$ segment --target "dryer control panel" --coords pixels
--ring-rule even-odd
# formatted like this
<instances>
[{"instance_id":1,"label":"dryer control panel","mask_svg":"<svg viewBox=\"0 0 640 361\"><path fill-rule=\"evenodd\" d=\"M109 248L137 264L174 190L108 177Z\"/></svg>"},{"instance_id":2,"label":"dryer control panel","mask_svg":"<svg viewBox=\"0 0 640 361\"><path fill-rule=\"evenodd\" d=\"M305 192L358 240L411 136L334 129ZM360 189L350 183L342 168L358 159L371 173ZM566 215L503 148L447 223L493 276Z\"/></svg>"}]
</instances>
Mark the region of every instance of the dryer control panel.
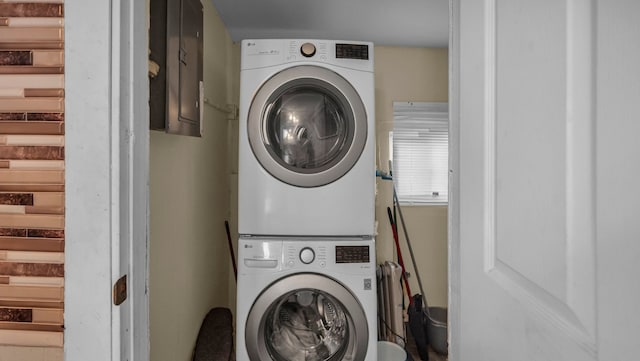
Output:
<instances>
[{"instance_id":1,"label":"dryer control panel","mask_svg":"<svg viewBox=\"0 0 640 361\"><path fill-rule=\"evenodd\" d=\"M320 40L312 39L248 39L242 41L242 57L241 70L261 68L272 66L280 66L284 64L297 63L326 64L364 71L373 72L373 44L369 42Z\"/></svg>"}]
</instances>

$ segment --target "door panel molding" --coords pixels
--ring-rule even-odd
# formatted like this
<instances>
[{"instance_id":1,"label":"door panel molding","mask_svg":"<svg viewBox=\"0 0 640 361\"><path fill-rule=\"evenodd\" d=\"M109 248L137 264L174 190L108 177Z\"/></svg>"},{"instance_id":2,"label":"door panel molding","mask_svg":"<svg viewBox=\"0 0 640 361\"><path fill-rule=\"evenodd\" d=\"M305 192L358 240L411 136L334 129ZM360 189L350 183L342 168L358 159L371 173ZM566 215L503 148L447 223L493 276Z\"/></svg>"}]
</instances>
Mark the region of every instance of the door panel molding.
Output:
<instances>
[{"instance_id":1,"label":"door panel molding","mask_svg":"<svg viewBox=\"0 0 640 361\"><path fill-rule=\"evenodd\" d=\"M597 354L596 340L595 227L595 186L594 182L595 146L594 129L595 125L594 96L595 68L592 59L595 37L593 16L594 6L590 0L567 0L565 70L567 78L558 80L565 89L565 134L564 145L566 173L551 176L564 176L564 230L564 256L560 259L567 265L563 274L564 282L563 297L519 270L517 264L509 263L498 255L499 240L497 234L499 229L498 202L500 195L498 188L498 154L497 111L499 107L497 65L498 57L497 18L498 0L486 0L484 4L484 77L485 82L484 101L484 270L492 280L528 309L538 314L545 320L556 327L592 356Z\"/></svg>"}]
</instances>

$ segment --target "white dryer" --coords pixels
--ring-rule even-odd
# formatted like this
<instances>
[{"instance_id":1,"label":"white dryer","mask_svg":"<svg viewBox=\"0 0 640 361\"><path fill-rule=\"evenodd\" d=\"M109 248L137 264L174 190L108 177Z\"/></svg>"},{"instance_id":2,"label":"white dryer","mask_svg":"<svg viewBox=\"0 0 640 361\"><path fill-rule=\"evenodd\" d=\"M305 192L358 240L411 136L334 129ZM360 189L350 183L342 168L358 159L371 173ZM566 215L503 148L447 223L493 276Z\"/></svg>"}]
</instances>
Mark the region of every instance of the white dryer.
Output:
<instances>
[{"instance_id":1,"label":"white dryer","mask_svg":"<svg viewBox=\"0 0 640 361\"><path fill-rule=\"evenodd\" d=\"M374 229L375 176L375 142L373 45L369 43L316 40L244 40L241 45L239 149L239 225L239 233L250 235L336 236L373 235Z\"/></svg>"},{"instance_id":2,"label":"white dryer","mask_svg":"<svg viewBox=\"0 0 640 361\"><path fill-rule=\"evenodd\" d=\"M375 245L372 239L355 238L349 239L322 239L306 238L283 240L272 238L259 238L249 237L239 239L239 252L236 336L236 357L238 361L263 361L267 360L290 361L316 360L321 361L336 360L377 361L377 311Z\"/></svg>"}]
</instances>

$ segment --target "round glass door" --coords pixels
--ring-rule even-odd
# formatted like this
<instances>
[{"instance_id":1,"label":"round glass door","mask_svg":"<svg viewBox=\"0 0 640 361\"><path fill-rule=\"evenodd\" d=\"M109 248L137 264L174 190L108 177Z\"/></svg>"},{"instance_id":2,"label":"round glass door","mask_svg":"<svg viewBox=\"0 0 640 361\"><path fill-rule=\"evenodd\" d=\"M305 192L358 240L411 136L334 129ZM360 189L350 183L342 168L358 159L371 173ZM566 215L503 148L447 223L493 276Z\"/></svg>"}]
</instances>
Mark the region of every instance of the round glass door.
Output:
<instances>
[{"instance_id":1,"label":"round glass door","mask_svg":"<svg viewBox=\"0 0 640 361\"><path fill-rule=\"evenodd\" d=\"M248 123L248 135L253 152L262 166L275 177L289 184L304 187L313 187L328 184L338 179L348 172L358 160L366 142L367 122L363 104L355 90L346 80L336 73L327 69L310 66L299 66L282 71L270 79L259 89L249 110Z\"/></svg>"},{"instance_id":2,"label":"round glass door","mask_svg":"<svg viewBox=\"0 0 640 361\"><path fill-rule=\"evenodd\" d=\"M349 325L344 312L343 306L329 295L314 289L300 289L286 294L277 299L266 313L265 330L264 336L268 351L273 360L316 360L321 361L335 359L341 359L347 347L350 334Z\"/></svg>"},{"instance_id":3,"label":"round glass door","mask_svg":"<svg viewBox=\"0 0 640 361\"><path fill-rule=\"evenodd\" d=\"M283 279L273 284L258 297L251 310L248 318L245 337L247 349L251 360L264 360L287 361L295 360L316 361L330 361L347 359L362 360L366 354L368 331L365 315L359 303L350 292L334 280L317 274L298 274Z\"/></svg>"}]
</instances>

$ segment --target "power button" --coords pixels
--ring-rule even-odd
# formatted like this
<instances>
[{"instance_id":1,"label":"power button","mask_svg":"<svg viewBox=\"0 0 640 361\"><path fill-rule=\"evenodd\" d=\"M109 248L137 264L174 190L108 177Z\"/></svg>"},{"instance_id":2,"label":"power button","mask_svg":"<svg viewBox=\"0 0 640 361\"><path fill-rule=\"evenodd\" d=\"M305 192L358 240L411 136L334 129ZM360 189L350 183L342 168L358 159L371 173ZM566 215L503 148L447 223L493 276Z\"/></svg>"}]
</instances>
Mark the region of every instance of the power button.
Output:
<instances>
[{"instance_id":1,"label":"power button","mask_svg":"<svg viewBox=\"0 0 640 361\"><path fill-rule=\"evenodd\" d=\"M299 255L301 262L305 264L309 264L313 262L315 258L315 253L312 248L306 247L301 250Z\"/></svg>"}]
</instances>

